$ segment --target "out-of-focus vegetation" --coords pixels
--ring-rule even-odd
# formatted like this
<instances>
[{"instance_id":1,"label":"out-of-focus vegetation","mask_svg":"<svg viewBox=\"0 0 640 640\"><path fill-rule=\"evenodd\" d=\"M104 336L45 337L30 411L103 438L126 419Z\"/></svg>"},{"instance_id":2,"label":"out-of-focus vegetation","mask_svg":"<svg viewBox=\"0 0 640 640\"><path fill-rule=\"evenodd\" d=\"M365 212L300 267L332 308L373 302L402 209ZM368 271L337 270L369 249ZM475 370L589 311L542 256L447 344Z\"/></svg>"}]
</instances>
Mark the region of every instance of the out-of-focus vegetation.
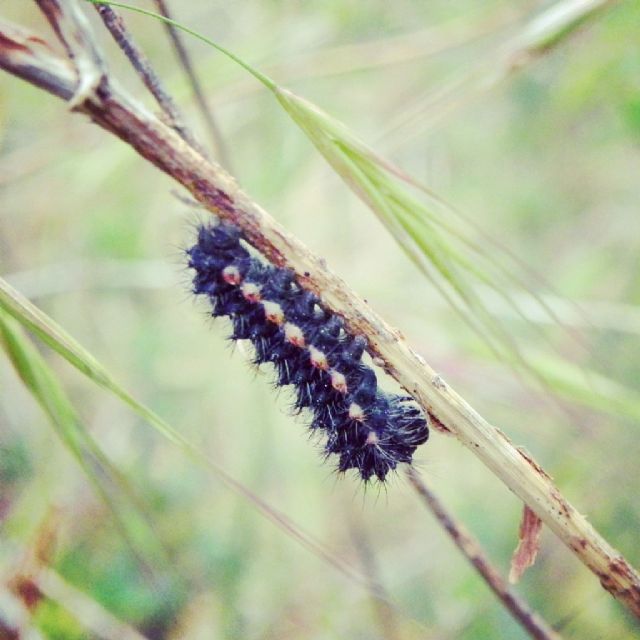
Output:
<instances>
[{"instance_id":1,"label":"out-of-focus vegetation","mask_svg":"<svg viewBox=\"0 0 640 640\"><path fill-rule=\"evenodd\" d=\"M61 103L6 75L0 75L0 273L96 355L127 388L176 428L195 446L363 575L373 570L362 543L373 552L375 571L393 605L380 625L380 604L359 584L310 552L121 404L44 347L39 355L22 343L38 373L35 388L54 389L67 437L3 354L0 360L0 608L5 605L6 584L35 553L63 584L38 610L36 624L46 638L90 637L82 621L87 597L150 638L310 638L349 637L518 638L524 635L423 509L402 477L365 493L354 478L334 478L308 440L300 420L289 415L286 392L275 398L267 373L252 373L241 350L229 348L223 323L212 323L192 300L181 251L190 241L194 213L168 193L173 185L123 144L66 111ZM335 2L174 3L180 20L220 42L294 91L313 100L446 199L553 285L553 294L531 277L528 289L544 295L564 325L553 324L535 301L516 288L508 293L524 299L526 323L486 288L474 290L514 336L528 339L526 355L545 371L557 394L522 384L507 362L490 359L485 346L400 250L386 230L349 191L266 91L245 72L196 40L188 42L229 148L233 172L250 193L372 303L479 411L536 456L572 501L631 562L639 565L638 400L640 393L640 221L640 44L637 39L640 6L631 0L619 2L549 53L483 94L461 88L426 109L417 122L410 114L479 63L498 65L500 45L522 29L528 17L549 3L465 2ZM505 574L515 542L521 506L459 443L437 435L418 452L420 468L448 505L477 535ZM540 557L517 588L544 617L575 638L632 638L635 624L552 535L544 535ZM142 16L126 15L128 22L198 130L199 119L160 25ZM99 23L95 24L114 70L142 99L143 90ZM34 6L18 1L3 3L2 15L47 31ZM99 444L109 464L95 464L89 444ZM84 446L67 446L76 429Z\"/></svg>"}]
</instances>

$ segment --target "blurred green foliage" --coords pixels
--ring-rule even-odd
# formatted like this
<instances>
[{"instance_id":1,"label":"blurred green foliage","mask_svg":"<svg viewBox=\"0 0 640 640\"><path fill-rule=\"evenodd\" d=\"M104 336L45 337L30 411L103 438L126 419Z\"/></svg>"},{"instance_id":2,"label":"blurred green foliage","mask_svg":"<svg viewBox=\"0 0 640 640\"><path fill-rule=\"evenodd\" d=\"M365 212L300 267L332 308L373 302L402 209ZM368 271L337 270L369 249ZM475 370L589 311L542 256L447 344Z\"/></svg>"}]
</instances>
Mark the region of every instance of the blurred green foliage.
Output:
<instances>
[{"instance_id":1,"label":"blurred green foliage","mask_svg":"<svg viewBox=\"0 0 640 640\"><path fill-rule=\"evenodd\" d=\"M230 149L234 171L246 190L311 247L408 338L411 345L492 422L534 454L578 508L636 565L640 564L637 413L604 407L596 392L585 405L569 384L585 374L587 387L602 378L633 395L640 387L639 173L640 5L623 0L555 49L483 94L465 91L465 82L449 99L462 102L454 111L438 101L417 123L401 124L413 107L481 62L498 65L500 45L520 31L531 13L550 3L465 2L353 2L337 0L313 5L298 2L174 3L177 18L230 48L297 94L307 96L459 209L553 285L554 296L531 278L529 290L545 295L566 326L541 319L532 301L525 304L527 323L479 289L477 293L516 338L523 340L568 391L559 397L520 384L508 364L493 360L477 337L443 301L366 208L348 190L270 96L243 71L199 42L188 42ZM206 310L192 302L181 251L190 241L195 214L169 194L173 184L116 140L64 109L64 105L11 77L0 75L0 273L100 359L129 390L174 426L190 442L343 559L363 570L354 532L363 532L374 551L379 578L394 604L390 618L398 638L525 638L399 477L383 491L363 490L353 478L334 479L308 440L300 420L289 415L286 393L275 399L268 374L250 371L246 355L225 342L225 325L207 321ZM149 638L274 638L383 637L370 593L295 542L111 396L96 387L46 348L41 355L73 405L78 423L141 498L157 543L165 548L171 562L144 569L105 505L55 434L7 358L0 358L0 497L1 577L3 586L53 518L54 542L45 559L60 576ZM443 500L477 535L504 574L514 548L521 504L455 441L436 435L419 453L420 467ZM567 638L632 638L638 627L551 535L544 535L540 557L517 589L549 622L560 624ZM187 83L177 66L160 26L141 16L125 16L204 141ZM38 629L48 637L76 637L73 600L38 608ZM142 99L145 94L121 55L95 22L115 74ZM2 15L45 32L47 28L30 3L4 2ZM439 54L425 53L424 41L444 42ZM564 302L578 299L583 313Z\"/></svg>"}]
</instances>

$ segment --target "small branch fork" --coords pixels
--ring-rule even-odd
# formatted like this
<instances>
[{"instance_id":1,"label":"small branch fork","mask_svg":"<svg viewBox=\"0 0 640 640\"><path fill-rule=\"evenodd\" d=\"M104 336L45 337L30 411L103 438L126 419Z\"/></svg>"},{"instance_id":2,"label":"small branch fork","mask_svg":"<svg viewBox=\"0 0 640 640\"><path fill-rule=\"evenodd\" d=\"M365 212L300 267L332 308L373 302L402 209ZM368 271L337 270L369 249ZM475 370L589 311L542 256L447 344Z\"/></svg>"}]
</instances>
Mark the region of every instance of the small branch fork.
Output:
<instances>
[{"instance_id":1,"label":"small branch fork","mask_svg":"<svg viewBox=\"0 0 640 640\"><path fill-rule=\"evenodd\" d=\"M77 72L78 82L74 90L74 94L69 103L70 108L74 109L91 100L99 101L97 94L101 85L107 81L106 74L106 66L92 36L87 19L75 2L65 3L64 9L57 0L35 0L45 15L65 49Z\"/></svg>"},{"instance_id":2,"label":"small branch fork","mask_svg":"<svg viewBox=\"0 0 640 640\"><path fill-rule=\"evenodd\" d=\"M293 269L301 286L321 295L325 306L343 317L352 331L368 338L370 352L381 359L388 374L395 378L435 420L451 432L524 502L528 505L598 578L605 589L640 619L640 576L619 552L615 550L563 496L540 466L472 408L417 354L408 346L398 331L390 326L338 277L329 270L323 260L312 253L239 188L235 180L215 163L207 160L172 129L110 82L87 25L73 0L36 0L68 52L70 60L61 59L37 36L11 25L0 23L0 67L69 102L74 110L86 114L97 124L123 140L145 158L182 185L208 210L242 228L248 240L276 265Z\"/></svg>"},{"instance_id":3,"label":"small branch fork","mask_svg":"<svg viewBox=\"0 0 640 640\"><path fill-rule=\"evenodd\" d=\"M167 123L189 144L205 158L207 154L204 149L199 145L186 125L182 116L175 102L165 89L161 80L151 65L148 59L132 38L130 33L122 19L113 8L107 5L95 5L96 10L107 28L120 48L127 57L149 91L153 96L165 115Z\"/></svg>"}]
</instances>

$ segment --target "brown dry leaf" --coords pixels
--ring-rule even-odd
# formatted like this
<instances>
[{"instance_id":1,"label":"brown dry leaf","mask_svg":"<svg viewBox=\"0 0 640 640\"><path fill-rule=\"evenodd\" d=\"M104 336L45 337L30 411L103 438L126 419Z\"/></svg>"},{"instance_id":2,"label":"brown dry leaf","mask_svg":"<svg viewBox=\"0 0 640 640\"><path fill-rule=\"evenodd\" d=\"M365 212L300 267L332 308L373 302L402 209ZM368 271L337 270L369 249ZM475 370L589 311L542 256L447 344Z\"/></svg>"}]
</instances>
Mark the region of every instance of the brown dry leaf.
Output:
<instances>
[{"instance_id":1,"label":"brown dry leaf","mask_svg":"<svg viewBox=\"0 0 640 640\"><path fill-rule=\"evenodd\" d=\"M526 569L534 564L540 545L540 538L542 527L542 521L526 504L523 510L523 515L519 532L519 543L513 555L509 575L509 582L513 584L518 582Z\"/></svg>"}]
</instances>

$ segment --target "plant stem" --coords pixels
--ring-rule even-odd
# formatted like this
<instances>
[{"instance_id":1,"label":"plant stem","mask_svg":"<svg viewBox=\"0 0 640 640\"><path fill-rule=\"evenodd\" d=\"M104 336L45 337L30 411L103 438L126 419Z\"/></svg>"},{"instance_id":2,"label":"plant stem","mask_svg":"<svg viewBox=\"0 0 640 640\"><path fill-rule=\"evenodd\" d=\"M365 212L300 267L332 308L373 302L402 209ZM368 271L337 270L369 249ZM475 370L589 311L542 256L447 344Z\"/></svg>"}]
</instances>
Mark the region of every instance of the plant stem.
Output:
<instances>
[{"instance_id":1,"label":"plant stem","mask_svg":"<svg viewBox=\"0 0 640 640\"><path fill-rule=\"evenodd\" d=\"M162 81L153 68L150 62L144 53L134 40L122 18L110 6L101 4L94 6L104 24L128 59L132 66L165 114L168 124L189 144L203 155L207 154L195 139L185 123L176 103L164 88Z\"/></svg>"},{"instance_id":2,"label":"plant stem","mask_svg":"<svg viewBox=\"0 0 640 640\"><path fill-rule=\"evenodd\" d=\"M218 159L228 171L232 170L229 153L220 128L212 111L206 99L201 85L181 36L171 22L165 21L165 27L181 65L191 85L194 96L203 120L206 126ZM171 14L165 0L153 0L161 15L171 21Z\"/></svg>"},{"instance_id":3,"label":"plant stem","mask_svg":"<svg viewBox=\"0 0 640 640\"><path fill-rule=\"evenodd\" d=\"M534 640L560 640L561 636L555 631L535 612L530 609L527 604L511 591L507 583L490 561L479 543L446 509L442 503L428 487L424 481L413 468L408 467L406 472L408 479L422 501L450 536L453 542L472 565L514 618L527 632Z\"/></svg>"}]
</instances>

